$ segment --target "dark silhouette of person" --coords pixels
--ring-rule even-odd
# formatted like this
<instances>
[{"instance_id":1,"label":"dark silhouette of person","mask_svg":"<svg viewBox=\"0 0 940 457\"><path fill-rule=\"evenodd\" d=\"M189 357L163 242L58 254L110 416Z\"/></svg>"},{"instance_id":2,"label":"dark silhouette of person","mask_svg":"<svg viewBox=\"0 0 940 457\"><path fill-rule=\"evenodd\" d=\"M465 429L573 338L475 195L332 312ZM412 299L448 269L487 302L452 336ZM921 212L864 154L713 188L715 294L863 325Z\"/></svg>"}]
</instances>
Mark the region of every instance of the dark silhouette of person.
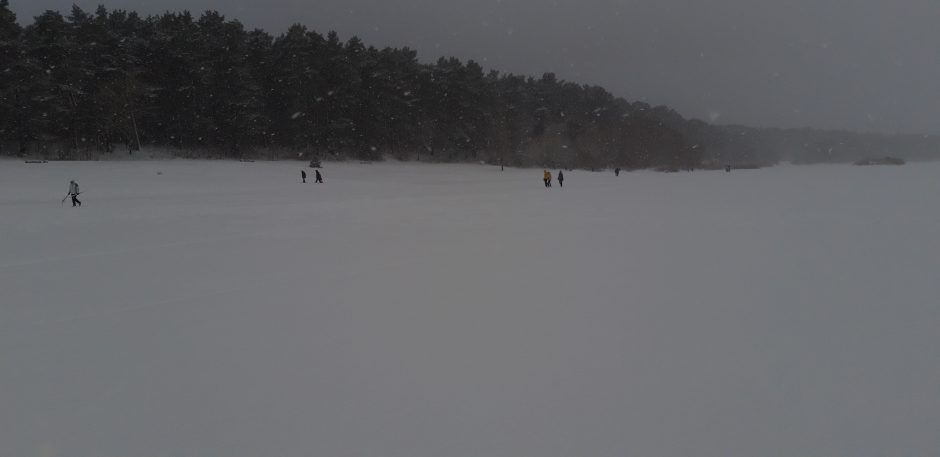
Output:
<instances>
[{"instance_id":1,"label":"dark silhouette of person","mask_svg":"<svg viewBox=\"0 0 940 457\"><path fill-rule=\"evenodd\" d=\"M620 168L618 167L614 169L615 173L615 176L619 176L620 170Z\"/></svg>"},{"instance_id":2,"label":"dark silhouette of person","mask_svg":"<svg viewBox=\"0 0 940 457\"><path fill-rule=\"evenodd\" d=\"M563 187L564 176L562 171L560 170L559 169L557 179L560 187Z\"/></svg>"},{"instance_id":3,"label":"dark silhouette of person","mask_svg":"<svg viewBox=\"0 0 940 457\"><path fill-rule=\"evenodd\" d=\"M82 202L76 197L80 194L79 185L72 179L69 186L69 196L71 196L72 204L73 207L82 205Z\"/></svg>"},{"instance_id":4,"label":"dark silhouette of person","mask_svg":"<svg viewBox=\"0 0 940 457\"><path fill-rule=\"evenodd\" d=\"M323 181L321 173L320 174L319 170L315 170L315 183L323 183Z\"/></svg>"},{"instance_id":5,"label":"dark silhouette of person","mask_svg":"<svg viewBox=\"0 0 940 457\"><path fill-rule=\"evenodd\" d=\"M307 174L306 173L303 169L301 172L302 180L302 182L305 183L306 181Z\"/></svg>"}]
</instances>

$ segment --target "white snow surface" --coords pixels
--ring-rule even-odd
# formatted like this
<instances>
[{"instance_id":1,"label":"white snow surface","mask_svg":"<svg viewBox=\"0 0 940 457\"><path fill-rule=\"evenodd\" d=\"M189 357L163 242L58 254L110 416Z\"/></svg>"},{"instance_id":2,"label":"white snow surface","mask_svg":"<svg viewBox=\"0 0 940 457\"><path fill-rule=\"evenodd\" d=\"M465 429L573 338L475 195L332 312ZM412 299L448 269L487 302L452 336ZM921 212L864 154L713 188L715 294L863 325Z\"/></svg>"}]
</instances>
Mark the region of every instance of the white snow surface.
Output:
<instances>
[{"instance_id":1,"label":"white snow surface","mask_svg":"<svg viewBox=\"0 0 940 457\"><path fill-rule=\"evenodd\" d=\"M0 455L53 457L360 456L404 457L533 456L751 457L756 456L935 456L940 447L940 164L876 167L826 166L665 174L568 171L564 188L542 188L541 171L472 165L327 163L322 184L300 184L301 163L174 161L28 164L0 161ZM81 184L84 208L60 204L71 178Z\"/></svg>"}]
</instances>

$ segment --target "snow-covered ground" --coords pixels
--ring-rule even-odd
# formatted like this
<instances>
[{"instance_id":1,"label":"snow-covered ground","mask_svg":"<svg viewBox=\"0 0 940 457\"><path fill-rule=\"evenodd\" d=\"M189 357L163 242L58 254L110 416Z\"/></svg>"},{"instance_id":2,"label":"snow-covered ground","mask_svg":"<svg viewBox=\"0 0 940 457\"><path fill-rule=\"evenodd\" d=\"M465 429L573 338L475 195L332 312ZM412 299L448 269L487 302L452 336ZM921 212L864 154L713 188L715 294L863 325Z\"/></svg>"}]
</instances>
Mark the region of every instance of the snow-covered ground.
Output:
<instances>
[{"instance_id":1,"label":"snow-covered ground","mask_svg":"<svg viewBox=\"0 0 940 457\"><path fill-rule=\"evenodd\" d=\"M26 164L0 161L0 455L56 457L359 456L393 457L712 456L935 456L940 443L940 164L876 167L825 166L691 174L567 172L565 189L541 187L541 170L513 170L471 165L327 164L322 185L300 184L301 163L171 161ZM72 178L82 185L84 208L60 204Z\"/></svg>"}]
</instances>

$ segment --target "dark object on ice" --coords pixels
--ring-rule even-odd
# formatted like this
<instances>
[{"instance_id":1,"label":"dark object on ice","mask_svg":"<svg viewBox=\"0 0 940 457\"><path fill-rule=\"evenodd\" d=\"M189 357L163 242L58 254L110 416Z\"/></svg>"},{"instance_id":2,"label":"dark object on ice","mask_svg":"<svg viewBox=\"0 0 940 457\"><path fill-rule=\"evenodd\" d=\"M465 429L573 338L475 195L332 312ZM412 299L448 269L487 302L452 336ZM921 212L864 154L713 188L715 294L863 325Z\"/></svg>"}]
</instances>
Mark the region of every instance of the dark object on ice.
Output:
<instances>
[{"instance_id":1,"label":"dark object on ice","mask_svg":"<svg viewBox=\"0 0 940 457\"><path fill-rule=\"evenodd\" d=\"M315 183L323 183L323 181L321 173L320 174L319 170L315 170Z\"/></svg>"},{"instance_id":2,"label":"dark object on ice","mask_svg":"<svg viewBox=\"0 0 940 457\"><path fill-rule=\"evenodd\" d=\"M615 176L619 176L621 170L618 166L616 169L615 167L614 173L615 171Z\"/></svg>"},{"instance_id":3,"label":"dark object on ice","mask_svg":"<svg viewBox=\"0 0 940 457\"><path fill-rule=\"evenodd\" d=\"M562 171L560 170L559 169L557 179L560 187L563 187L564 176Z\"/></svg>"},{"instance_id":4,"label":"dark object on ice","mask_svg":"<svg viewBox=\"0 0 940 457\"><path fill-rule=\"evenodd\" d=\"M866 159L855 162L855 165L861 166L882 165L903 165L906 163L903 159L891 157L882 157L884 158L872 159Z\"/></svg>"},{"instance_id":5,"label":"dark object on ice","mask_svg":"<svg viewBox=\"0 0 940 457\"><path fill-rule=\"evenodd\" d=\"M312 159L309 164L309 167L312 168L321 168L321 163L319 159Z\"/></svg>"},{"instance_id":6,"label":"dark object on ice","mask_svg":"<svg viewBox=\"0 0 940 457\"><path fill-rule=\"evenodd\" d=\"M306 181L307 174L306 173L303 169L301 172L302 180L302 182L305 183Z\"/></svg>"},{"instance_id":7,"label":"dark object on ice","mask_svg":"<svg viewBox=\"0 0 940 457\"><path fill-rule=\"evenodd\" d=\"M25 163L30 164L41 164L48 163L48 161L46 160L26 160Z\"/></svg>"},{"instance_id":8,"label":"dark object on ice","mask_svg":"<svg viewBox=\"0 0 940 457\"><path fill-rule=\"evenodd\" d=\"M726 172L730 172L731 170L731 165L726 165L725 170Z\"/></svg>"},{"instance_id":9,"label":"dark object on ice","mask_svg":"<svg viewBox=\"0 0 940 457\"><path fill-rule=\"evenodd\" d=\"M255 162L255 160L247 159L240 159L240 162L251 163Z\"/></svg>"}]
</instances>

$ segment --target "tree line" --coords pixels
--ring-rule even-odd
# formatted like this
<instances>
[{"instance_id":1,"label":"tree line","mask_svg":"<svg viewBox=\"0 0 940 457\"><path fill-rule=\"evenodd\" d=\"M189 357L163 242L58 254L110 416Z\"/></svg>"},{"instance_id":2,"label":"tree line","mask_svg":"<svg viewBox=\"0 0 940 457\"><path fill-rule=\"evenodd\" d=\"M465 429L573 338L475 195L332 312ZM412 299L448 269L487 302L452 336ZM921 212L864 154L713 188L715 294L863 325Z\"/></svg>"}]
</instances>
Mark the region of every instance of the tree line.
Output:
<instances>
[{"instance_id":1,"label":"tree line","mask_svg":"<svg viewBox=\"0 0 940 457\"><path fill-rule=\"evenodd\" d=\"M93 14L74 6L68 16L49 10L24 27L19 26L7 0L0 0L0 140L4 154L45 154L69 159L98 154L132 153L144 146L173 147L181 152L202 151L227 157L240 157L266 151L282 151L302 157L377 159L386 155L411 160L463 161L484 160L496 163L561 167L684 167L697 165L702 152L688 143L676 129L665 126L645 103L630 103L601 88L562 81L549 72L538 78L486 71L476 62L444 57L431 64L419 62L416 51L408 48L377 49L354 37L342 41L334 31L323 35L297 24L275 37L261 30L247 30L241 23L209 10L197 18L187 12L142 17L133 12L98 8Z\"/></svg>"},{"instance_id":2,"label":"tree line","mask_svg":"<svg viewBox=\"0 0 940 457\"><path fill-rule=\"evenodd\" d=\"M197 18L185 11L145 17L132 12L99 7L92 14L74 5L69 15L47 11L22 28L5 0L0 0L0 154L65 159L92 158L107 154L131 154L145 146L171 148L183 156L247 157L259 155L306 158L374 160L389 156L405 160L472 161L558 168L653 168L671 170L749 161L771 163L794 153L806 162L831 157L830 132L812 131L799 137L770 130L718 126L686 119L668 107L626 101L599 87L558 80L551 72L537 78L486 70L476 62L447 58L423 64L414 49L366 46L357 36L342 41L334 31L323 35L297 24L275 37L260 29L248 30L240 23L209 10ZM898 140L889 136L877 144L892 148ZM840 143L857 143L860 137L848 134Z\"/></svg>"}]
</instances>

